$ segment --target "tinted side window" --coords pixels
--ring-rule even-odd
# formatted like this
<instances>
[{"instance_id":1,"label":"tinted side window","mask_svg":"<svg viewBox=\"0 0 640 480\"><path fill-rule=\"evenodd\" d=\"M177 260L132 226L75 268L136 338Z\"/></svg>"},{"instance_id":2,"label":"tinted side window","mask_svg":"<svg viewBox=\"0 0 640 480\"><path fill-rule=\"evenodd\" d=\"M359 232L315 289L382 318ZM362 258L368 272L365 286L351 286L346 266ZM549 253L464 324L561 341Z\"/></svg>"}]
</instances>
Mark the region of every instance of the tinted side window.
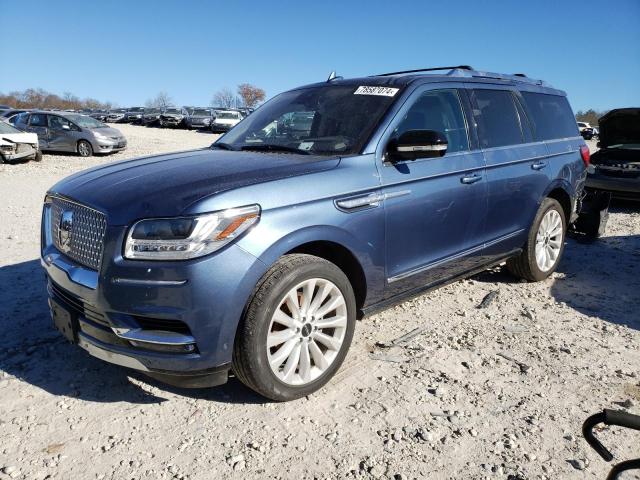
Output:
<instances>
[{"instance_id":1,"label":"tinted side window","mask_svg":"<svg viewBox=\"0 0 640 480\"><path fill-rule=\"evenodd\" d=\"M397 138L403 133L410 130L433 130L441 132L446 136L448 143L447 153L468 150L469 148L467 133L461 104L456 90L436 90L426 92L419 97L396 128L393 136Z\"/></svg>"},{"instance_id":2,"label":"tinted side window","mask_svg":"<svg viewBox=\"0 0 640 480\"><path fill-rule=\"evenodd\" d=\"M478 131L481 148L490 148L518 144L523 142L523 135L521 130L520 121L512 93L508 91L479 89L473 91L475 102L474 112L478 126Z\"/></svg>"},{"instance_id":3,"label":"tinted side window","mask_svg":"<svg viewBox=\"0 0 640 480\"><path fill-rule=\"evenodd\" d=\"M30 124L31 126L42 127L46 127L47 125L47 119L45 114L31 114L30 120Z\"/></svg>"},{"instance_id":4,"label":"tinted side window","mask_svg":"<svg viewBox=\"0 0 640 480\"><path fill-rule=\"evenodd\" d=\"M527 92L522 92L522 96L528 109L530 118L534 125L535 136L537 140L546 140L579 136L579 133L575 118L566 97L562 96L544 94Z\"/></svg>"}]
</instances>

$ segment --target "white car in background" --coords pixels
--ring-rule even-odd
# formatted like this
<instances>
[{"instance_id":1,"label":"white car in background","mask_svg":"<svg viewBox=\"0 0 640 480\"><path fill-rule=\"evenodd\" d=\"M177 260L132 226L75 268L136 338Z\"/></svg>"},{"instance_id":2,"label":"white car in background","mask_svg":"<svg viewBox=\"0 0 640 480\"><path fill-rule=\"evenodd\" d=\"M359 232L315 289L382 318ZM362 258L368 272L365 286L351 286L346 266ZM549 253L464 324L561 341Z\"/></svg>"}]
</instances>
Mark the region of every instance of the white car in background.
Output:
<instances>
[{"instance_id":1,"label":"white car in background","mask_svg":"<svg viewBox=\"0 0 640 480\"><path fill-rule=\"evenodd\" d=\"M0 163L10 162L18 160L30 160L41 161L43 155L39 149L38 135L34 133L29 133L23 132L4 122L0 121Z\"/></svg>"},{"instance_id":2,"label":"white car in background","mask_svg":"<svg viewBox=\"0 0 640 480\"><path fill-rule=\"evenodd\" d=\"M587 122L577 122L578 127L580 132L584 132L582 131L588 128L594 128Z\"/></svg>"},{"instance_id":3,"label":"white car in background","mask_svg":"<svg viewBox=\"0 0 640 480\"><path fill-rule=\"evenodd\" d=\"M214 113L214 118L211 124L211 132L218 133L225 132L229 130L240 122L243 118L242 114L238 111L232 110L216 110Z\"/></svg>"}]
</instances>

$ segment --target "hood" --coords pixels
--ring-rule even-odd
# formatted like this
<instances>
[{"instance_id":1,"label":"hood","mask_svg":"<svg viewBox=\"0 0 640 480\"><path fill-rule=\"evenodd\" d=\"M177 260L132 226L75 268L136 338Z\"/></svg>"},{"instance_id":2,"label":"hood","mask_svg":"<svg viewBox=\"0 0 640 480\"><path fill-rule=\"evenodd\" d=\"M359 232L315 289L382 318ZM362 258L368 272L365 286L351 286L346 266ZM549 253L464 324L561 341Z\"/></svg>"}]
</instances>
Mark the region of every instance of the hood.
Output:
<instances>
[{"instance_id":1,"label":"hood","mask_svg":"<svg viewBox=\"0 0 640 480\"><path fill-rule=\"evenodd\" d=\"M143 158L114 163L89 169L66 178L54 185L49 192L62 195L106 213L109 225L127 225L137 219L151 217L176 216L182 214L187 207L199 200L221 192L253 184L330 169L338 166L339 158L272 153L238 152L205 149ZM260 202L260 198L250 198L247 203Z\"/></svg>"},{"instance_id":2,"label":"hood","mask_svg":"<svg viewBox=\"0 0 640 480\"><path fill-rule=\"evenodd\" d=\"M0 134L0 141L2 144L11 143L17 143L38 144L38 138L37 134L33 133L12 133L8 134Z\"/></svg>"},{"instance_id":3,"label":"hood","mask_svg":"<svg viewBox=\"0 0 640 480\"><path fill-rule=\"evenodd\" d=\"M117 129L110 127L102 127L98 128L93 128L89 129L90 131L94 133L98 133L104 136L111 137L123 137L123 134Z\"/></svg>"},{"instance_id":4,"label":"hood","mask_svg":"<svg viewBox=\"0 0 640 480\"><path fill-rule=\"evenodd\" d=\"M599 119L600 143L601 148L622 144L640 144L640 108L625 108L612 110Z\"/></svg>"}]
</instances>

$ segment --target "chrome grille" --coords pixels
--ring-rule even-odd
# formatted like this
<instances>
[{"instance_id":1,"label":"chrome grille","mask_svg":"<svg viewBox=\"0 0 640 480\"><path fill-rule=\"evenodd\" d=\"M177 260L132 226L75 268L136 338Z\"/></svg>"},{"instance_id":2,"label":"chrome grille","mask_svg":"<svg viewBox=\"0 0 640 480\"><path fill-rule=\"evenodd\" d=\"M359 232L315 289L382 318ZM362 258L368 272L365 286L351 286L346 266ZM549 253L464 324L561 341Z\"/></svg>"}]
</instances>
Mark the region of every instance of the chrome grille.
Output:
<instances>
[{"instance_id":1,"label":"chrome grille","mask_svg":"<svg viewBox=\"0 0 640 480\"><path fill-rule=\"evenodd\" d=\"M52 238L56 247L66 255L80 264L95 270L99 270L103 252L106 223L105 215L91 208L59 198L53 197L51 207L51 221ZM66 248L61 245L60 238L60 225L62 217L64 211L70 211L74 214L70 232L70 242Z\"/></svg>"}]
</instances>

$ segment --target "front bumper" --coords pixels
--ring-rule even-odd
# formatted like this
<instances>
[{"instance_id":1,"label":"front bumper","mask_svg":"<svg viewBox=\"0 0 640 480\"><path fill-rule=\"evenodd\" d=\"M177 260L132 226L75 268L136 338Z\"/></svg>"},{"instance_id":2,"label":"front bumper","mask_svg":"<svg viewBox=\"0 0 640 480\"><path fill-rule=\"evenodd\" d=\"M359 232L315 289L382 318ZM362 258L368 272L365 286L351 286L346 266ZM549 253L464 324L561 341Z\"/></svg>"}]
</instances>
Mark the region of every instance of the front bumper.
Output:
<instances>
[{"instance_id":1,"label":"front bumper","mask_svg":"<svg viewBox=\"0 0 640 480\"><path fill-rule=\"evenodd\" d=\"M111 153L125 150L127 146L127 142L124 138L121 140L103 139L101 138L96 140L95 144L93 146L95 153Z\"/></svg>"},{"instance_id":2,"label":"front bumper","mask_svg":"<svg viewBox=\"0 0 640 480\"><path fill-rule=\"evenodd\" d=\"M34 148L29 146L22 145L23 149L12 154L7 153L3 152L4 158L8 161L12 161L24 159L34 159L38 152L38 148Z\"/></svg>"},{"instance_id":3,"label":"front bumper","mask_svg":"<svg viewBox=\"0 0 640 480\"><path fill-rule=\"evenodd\" d=\"M213 123L210 127L212 131L219 132L224 132L229 131L232 127L231 125L225 124L219 124Z\"/></svg>"},{"instance_id":4,"label":"front bumper","mask_svg":"<svg viewBox=\"0 0 640 480\"><path fill-rule=\"evenodd\" d=\"M596 170L596 172L588 175L585 186L590 189L597 190L608 191L612 193L614 197L623 198L640 199L640 175L635 177L619 177L607 175L604 175Z\"/></svg>"},{"instance_id":5,"label":"front bumper","mask_svg":"<svg viewBox=\"0 0 640 480\"><path fill-rule=\"evenodd\" d=\"M255 285L266 270L263 263L233 243L208 257L182 262L156 262L127 260L121 257L122 246L126 231L125 227L107 227L102 265L99 271L88 269L66 257L51 244L43 246L41 263L46 273L50 303L61 306L77 321L77 343L92 355L106 361L144 372L164 382L182 386L210 386L224 382L231 363L233 345L237 326L245 306ZM150 345L155 341L160 341L160 345ZM189 349L178 346L190 344Z\"/></svg>"}]
</instances>

